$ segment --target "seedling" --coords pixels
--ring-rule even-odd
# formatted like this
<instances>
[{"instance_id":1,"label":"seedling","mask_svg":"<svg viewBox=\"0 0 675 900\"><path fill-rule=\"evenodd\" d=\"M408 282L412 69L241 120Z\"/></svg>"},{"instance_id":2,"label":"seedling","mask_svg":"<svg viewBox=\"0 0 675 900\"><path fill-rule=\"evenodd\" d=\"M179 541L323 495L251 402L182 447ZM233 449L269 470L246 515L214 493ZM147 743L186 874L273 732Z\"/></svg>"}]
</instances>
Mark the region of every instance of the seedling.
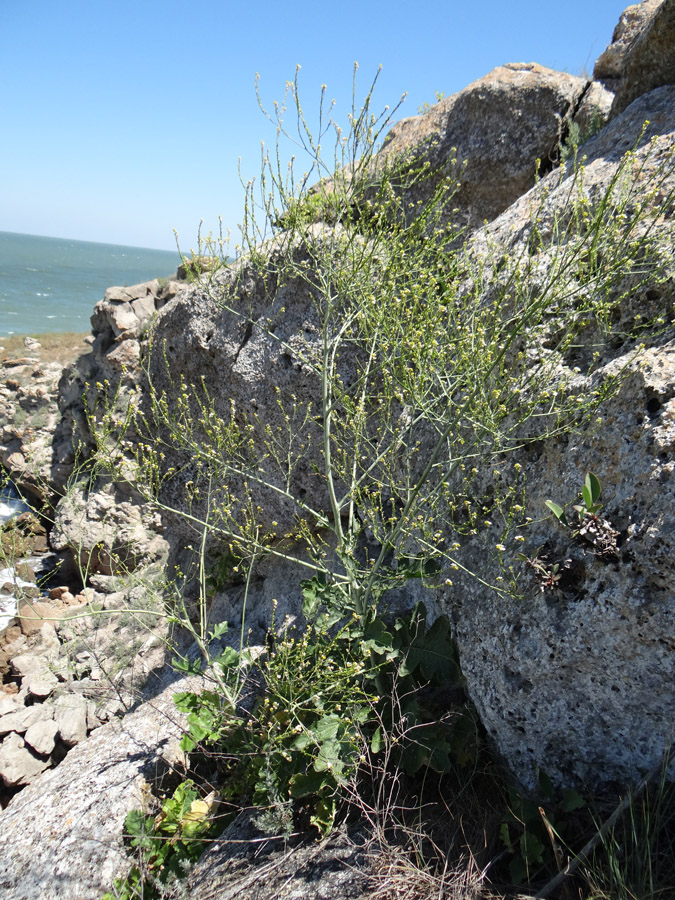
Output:
<instances>
[{"instance_id":1,"label":"seedling","mask_svg":"<svg viewBox=\"0 0 675 900\"><path fill-rule=\"evenodd\" d=\"M587 473L581 492L583 504L578 504L573 507L578 517L578 523L575 528L568 520L563 507L551 500L547 500L546 504L562 525L569 528L574 527L572 538L580 538L593 546L596 557L617 556L617 541L619 534L606 519L602 518L598 514L602 507L600 500L602 489L598 478L592 473Z\"/></svg>"},{"instance_id":2,"label":"seedling","mask_svg":"<svg viewBox=\"0 0 675 900\"><path fill-rule=\"evenodd\" d=\"M585 481L581 493L584 505L576 505L572 508L578 513L580 524L587 515L597 519L597 512L603 507L599 500L602 490L599 480L594 474L589 472L586 476ZM564 508L553 501L547 500L546 505L554 514L561 524L570 528L570 523L567 519Z\"/></svg>"}]
</instances>

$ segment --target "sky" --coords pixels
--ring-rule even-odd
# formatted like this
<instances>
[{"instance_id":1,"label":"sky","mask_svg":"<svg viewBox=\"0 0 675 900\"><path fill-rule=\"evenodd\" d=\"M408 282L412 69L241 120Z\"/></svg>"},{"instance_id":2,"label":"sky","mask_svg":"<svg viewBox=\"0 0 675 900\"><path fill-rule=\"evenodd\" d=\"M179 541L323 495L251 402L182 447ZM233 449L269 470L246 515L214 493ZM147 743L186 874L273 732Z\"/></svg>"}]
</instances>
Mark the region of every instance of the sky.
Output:
<instances>
[{"instance_id":1,"label":"sky","mask_svg":"<svg viewBox=\"0 0 675 900\"><path fill-rule=\"evenodd\" d=\"M274 145L275 129L259 110L254 81L258 72L262 101L268 108L281 98L298 65L303 105L309 117L317 107L322 83L336 103L334 117L343 123L351 105L353 63L359 62L358 88L364 93L381 64L375 99L379 107L394 106L404 92L408 95L397 117L414 115L421 104L434 102L436 92L453 93L506 62L534 62L576 75L591 71L629 0L567 0L562 4L542 4L540 0L419 0L415 3L392 0L300 0L283 4L266 0L201 0L197 3L171 0L27 0L23 3L0 0L0 180L0 230L173 250L177 230L182 251L195 247L200 222L204 233L217 230L219 215L236 243L243 210L243 180L258 175L261 141Z\"/></svg>"}]
</instances>

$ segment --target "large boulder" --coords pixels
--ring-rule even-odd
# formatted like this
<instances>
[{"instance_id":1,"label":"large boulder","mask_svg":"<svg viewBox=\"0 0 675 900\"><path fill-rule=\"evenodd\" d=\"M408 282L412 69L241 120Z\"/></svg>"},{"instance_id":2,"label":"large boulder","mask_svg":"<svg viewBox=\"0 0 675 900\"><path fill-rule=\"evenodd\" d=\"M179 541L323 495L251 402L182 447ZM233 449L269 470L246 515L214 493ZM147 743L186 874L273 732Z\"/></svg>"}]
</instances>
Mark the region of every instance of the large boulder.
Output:
<instances>
[{"instance_id":1,"label":"large boulder","mask_svg":"<svg viewBox=\"0 0 675 900\"><path fill-rule=\"evenodd\" d=\"M590 84L584 79L555 71L534 63L513 63L498 67L459 92L438 102L422 115L404 119L394 126L385 139L382 156L389 161L407 158L415 165L428 164L431 173L455 174L460 187L452 197L448 214L454 226L474 229L493 219L534 185L538 159L544 173L559 159L561 143L566 139L570 124L580 114L579 129L586 131L591 120L596 130L606 119L610 96L599 84L590 92ZM409 191L405 201L415 203L424 197L436 180L432 177Z\"/></svg>"},{"instance_id":2,"label":"large boulder","mask_svg":"<svg viewBox=\"0 0 675 900\"><path fill-rule=\"evenodd\" d=\"M622 15L613 35L613 41L599 58L595 66L594 77L616 93L609 117L615 117L630 105L635 99L659 86L675 83L675 0L643 0L643 2L627 8Z\"/></svg>"},{"instance_id":3,"label":"large boulder","mask_svg":"<svg viewBox=\"0 0 675 900\"><path fill-rule=\"evenodd\" d=\"M672 567L675 556L675 427L675 330L672 325L675 296L675 271L669 249L672 245L672 220L663 216L653 231L661 244L664 269L650 284L643 281L648 268L616 286L615 335L598 333L595 342L596 361L573 346L561 361L561 374L567 371L575 391L589 395L620 372L618 392L599 409L599 415L572 435L550 439L490 471L482 472L477 494L514 482L514 465L525 473L527 502L522 514L532 522L505 538L496 529L465 544L463 560L484 579L497 585L512 577L518 581L514 592L498 593L459 573L452 593L441 604L452 616L468 689L483 722L507 764L527 787L535 786L538 767L559 783L599 785L633 779L657 764L674 731L672 683L675 676L675 597ZM675 87L663 87L637 100L585 147L584 185L590 196L600 197L616 175L621 155L633 146L645 120L652 122L633 162L640 179L662 179L657 196L662 199L675 189ZM519 258L531 235L531 210L539 207L542 232L552 223L553 210L568 202L570 180L553 173L475 238L476 251ZM546 507L546 499L562 505L576 501L588 471L598 476L603 490L605 528L615 531L616 550L610 552L561 526ZM635 341L625 337L637 322L662 318L652 331L651 345L639 352ZM556 247L542 254L545 268ZM560 566L561 581L555 581L554 565ZM656 256L645 264L658 267Z\"/></svg>"},{"instance_id":4,"label":"large boulder","mask_svg":"<svg viewBox=\"0 0 675 900\"><path fill-rule=\"evenodd\" d=\"M186 493L194 481L202 493L191 500L192 515L206 517L206 486L200 479L194 452L182 440L194 426L193 441L206 441L203 425L211 417L223 427L234 424L253 441L259 470L280 489L276 492L257 489L254 483L249 484L263 530L292 528L299 510L291 497L299 497L315 509L327 509L328 499L324 484L313 467L320 447L320 431L313 419L292 421L293 411L320 405L320 381L311 366L300 362L294 352L320 353L320 331L314 299L304 278L292 278L280 286L243 262L191 286L158 314L147 369L156 403L165 397L176 417L155 418L147 385L145 391L145 421L157 430L156 446L164 455L163 468L176 470L172 478L166 481L161 493L165 519L170 525L168 537L175 543L194 541L194 527L183 515L172 516L170 510L185 511ZM280 441L292 440L295 452L304 441L310 448L285 483L282 466L266 452L271 436ZM226 485L233 508L245 494L243 477ZM310 264L311 255L300 241L291 251L296 265ZM315 225L312 238L317 241L329 240L333 226ZM179 405L176 390L184 390L190 407ZM354 377L353 361L347 364L346 378ZM223 485L212 486L217 493Z\"/></svg>"},{"instance_id":5,"label":"large boulder","mask_svg":"<svg viewBox=\"0 0 675 900\"><path fill-rule=\"evenodd\" d=\"M663 4L663 0L641 0L643 1L630 6L624 10L614 30L611 42L597 60L594 67L593 76L596 81L600 82L611 91L615 92L620 87L629 50L636 39L649 23L658 9Z\"/></svg>"}]
</instances>

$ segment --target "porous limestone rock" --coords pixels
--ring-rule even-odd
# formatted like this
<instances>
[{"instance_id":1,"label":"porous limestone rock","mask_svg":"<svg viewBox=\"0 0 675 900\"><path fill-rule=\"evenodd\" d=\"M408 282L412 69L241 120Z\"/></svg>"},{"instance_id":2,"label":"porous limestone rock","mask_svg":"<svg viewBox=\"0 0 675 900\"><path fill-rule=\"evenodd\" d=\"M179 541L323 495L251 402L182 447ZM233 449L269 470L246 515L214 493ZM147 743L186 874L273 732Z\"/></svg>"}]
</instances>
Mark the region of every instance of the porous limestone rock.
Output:
<instances>
[{"instance_id":1,"label":"porous limestone rock","mask_svg":"<svg viewBox=\"0 0 675 900\"><path fill-rule=\"evenodd\" d=\"M620 85L623 76L627 54L635 40L643 31L663 2L663 0L641 0L643 1L630 6L624 10L614 30L611 43L603 52L595 63L593 74L594 79L605 85L610 91L615 92Z\"/></svg>"},{"instance_id":2,"label":"porous limestone rock","mask_svg":"<svg viewBox=\"0 0 675 900\"><path fill-rule=\"evenodd\" d=\"M385 139L382 156L389 160L411 156L415 164L428 163L431 171L457 175L460 189L451 198L453 225L473 229L493 219L533 185L538 159L546 171L559 156L559 147L583 103L582 127L592 117L600 124L605 121L609 98L600 86L589 93L589 83L583 79L555 71L534 63L512 63L495 69L459 92L441 100L422 115L404 119L394 126ZM434 180L410 191L409 201L417 202Z\"/></svg>"},{"instance_id":3,"label":"porous limestone rock","mask_svg":"<svg viewBox=\"0 0 675 900\"><path fill-rule=\"evenodd\" d=\"M0 461L23 493L40 504L45 500L53 486L53 470L52 439L59 417L57 401L58 385L64 366L56 362L43 363L37 358L18 366L11 365L17 360L6 358L0 364L0 379L11 371L12 377L4 383L11 384L12 389L0 397L0 421L6 423L0 430Z\"/></svg>"},{"instance_id":4,"label":"porous limestone rock","mask_svg":"<svg viewBox=\"0 0 675 900\"><path fill-rule=\"evenodd\" d=\"M465 544L461 559L488 581L497 584L504 564L518 576L518 596L501 595L458 573L453 590L441 604L452 617L469 692L490 735L511 770L529 787L535 786L538 767L559 783L598 786L608 782L626 783L657 764L675 729L672 685L675 678L675 483L675 429L673 422L675 387L675 269L669 249L673 243L672 220L664 215L653 232L662 242L664 268L651 284L640 286L642 273L617 284L616 337L597 335L593 373L586 376L593 359L574 348L560 362L573 379L574 390L587 394L621 371L619 391L600 408L598 417L566 437L550 439L491 471L481 472L476 493L513 481L512 465L518 462L527 476L527 514L534 522L520 532L526 542L517 545L512 535L500 557L494 547L503 540L496 529ZM663 177L657 197L662 201L675 187L675 87L662 87L640 98L585 147L585 188L597 198L611 181L622 154L633 145L645 119L652 122L635 159L641 178ZM583 540L573 540L546 507L546 499L562 504L575 503L588 471L595 473L603 486L604 517L618 533L618 553L602 556ZM476 237L475 247L516 256L528 242L531 210L538 207L540 193L553 187L539 215L544 234L554 208L566 199L570 178L555 186L553 173ZM634 326L637 315L645 321L661 316L664 325L653 329L650 346L638 354L636 342L618 335ZM557 562L567 574L553 590L517 554L536 560L544 558L549 568ZM657 257L648 261L657 271Z\"/></svg>"},{"instance_id":5,"label":"porous limestone rock","mask_svg":"<svg viewBox=\"0 0 675 900\"><path fill-rule=\"evenodd\" d=\"M165 553L165 542L156 530L160 527L158 517L148 506L130 498L124 491L109 483L87 492L72 489L58 504L51 536L51 546L58 551L71 553L78 571L84 573L84 579L90 574L124 574L162 558Z\"/></svg>"},{"instance_id":6,"label":"porous limestone rock","mask_svg":"<svg viewBox=\"0 0 675 900\"><path fill-rule=\"evenodd\" d=\"M208 849L198 861L185 886L190 900L208 900L216 897L220 900L258 900L263 897L283 897L306 900L366 900L372 893L374 881L373 874L375 856L368 848L363 836L351 837L338 831L321 843L305 841L288 843L278 839L265 841L255 827L251 813L242 813Z\"/></svg>"},{"instance_id":7,"label":"porous limestone rock","mask_svg":"<svg viewBox=\"0 0 675 900\"><path fill-rule=\"evenodd\" d=\"M643 0L643 2L625 10L615 31L612 43L597 61L594 76L616 93L609 117L616 116L629 106L635 99L657 87L675 83L675 0Z\"/></svg>"},{"instance_id":8,"label":"porous limestone rock","mask_svg":"<svg viewBox=\"0 0 675 900\"><path fill-rule=\"evenodd\" d=\"M308 360L322 349L315 301L304 280L294 277L279 287L270 279L262 279L244 261L239 268L224 269L189 287L158 313L153 334L154 349L148 364L149 379L158 398L165 392L174 408L175 372L180 372L194 399L194 423L198 418L198 402L212 407L214 421L233 422L252 429L253 440L264 446L266 427L278 436L290 431L300 459L291 476L287 495L282 465L261 453L259 465L280 489L276 494L251 487L255 505L260 505L260 528L291 529L300 510L288 495L298 497L316 508L327 508L328 500L323 480L316 475L315 460L320 448L320 431L312 416L305 421L300 411L319 400L320 383L313 368L292 354L301 350ZM157 444L164 455L163 466L176 468L176 475L162 487L163 517L173 546L194 542L194 529L185 520L171 514L171 508L183 509L186 483L199 479L193 452L182 447L160 423ZM346 355L339 372L346 384L356 377L357 357ZM333 226L314 225L309 241L332 241ZM304 265L312 258L308 248L299 242L292 249L295 265ZM230 293L230 301L242 314L226 310L214 297L220 292ZM234 504L246 494L234 480L229 486ZM198 496L192 501L192 515L204 515L204 504ZM144 394L146 421L153 421L147 386ZM208 387L208 401L202 391L202 383ZM268 251L275 254L274 241ZM247 324L250 315L256 324ZM200 439L199 428L194 439Z\"/></svg>"}]
</instances>

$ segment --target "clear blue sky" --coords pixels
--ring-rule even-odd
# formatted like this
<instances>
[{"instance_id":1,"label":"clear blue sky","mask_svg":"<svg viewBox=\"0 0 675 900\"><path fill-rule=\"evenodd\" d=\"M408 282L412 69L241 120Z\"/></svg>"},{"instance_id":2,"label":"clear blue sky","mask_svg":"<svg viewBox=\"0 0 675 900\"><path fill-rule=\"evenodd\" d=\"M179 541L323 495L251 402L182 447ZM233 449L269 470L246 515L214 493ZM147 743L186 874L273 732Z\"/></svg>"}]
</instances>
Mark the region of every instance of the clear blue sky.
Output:
<instances>
[{"instance_id":1,"label":"clear blue sky","mask_svg":"<svg viewBox=\"0 0 675 900\"><path fill-rule=\"evenodd\" d=\"M255 72L260 73L262 97L270 106L300 63L306 109L312 108L323 82L337 102L337 118L345 116L351 94L352 64L359 61L363 87L381 63L383 67L377 94L381 105L394 104L404 91L409 92L402 115L413 115L421 103L434 101L435 92L453 93L500 64L530 60L575 74L590 70L609 40L627 0L569 0L557 5L535 0L422 0L418 3L375 0L302 0L285 4L263 0L182 0L34 0L27 2L0 0L1 47L0 52L0 230L171 249L177 228L184 250L194 245L200 219L215 229L219 214L234 233L241 219L242 195L237 169L240 156L244 177L255 176L261 141L274 142L274 130L258 111L254 88Z\"/></svg>"}]
</instances>

